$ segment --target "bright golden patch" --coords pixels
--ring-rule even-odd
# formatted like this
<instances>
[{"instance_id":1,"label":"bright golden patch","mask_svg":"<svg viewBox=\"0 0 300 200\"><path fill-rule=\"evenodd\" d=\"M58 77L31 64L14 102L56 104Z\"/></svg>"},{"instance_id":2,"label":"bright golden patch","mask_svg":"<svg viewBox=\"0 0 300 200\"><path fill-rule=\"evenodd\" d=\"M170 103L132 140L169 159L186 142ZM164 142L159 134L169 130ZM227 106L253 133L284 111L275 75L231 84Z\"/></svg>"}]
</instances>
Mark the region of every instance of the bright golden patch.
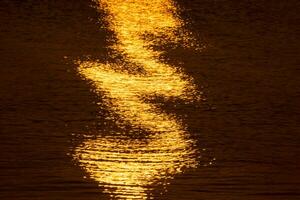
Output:
<instances>
[{"instance_id":1,"label":"bright golden patch","mask_svg":"<svg viewBox=\"0 0 300 200\"><path fill-rule=\"evenodd\" d=\"M115 71L115 63L85 62L80 62L79 73L86 79L92 82L97 93L103 92L110 102L112 112L118 115L121 119L137 129L142 129L150 134L144 139L126 139L119 137L100 137L96 139L86 139L81 145L76 148L74 156L93 179L106 188L105 192L118 199L144 199L151 198L152 184L164 184L168 179L181 172L184 168L197 166L194 158L193 141L188 139L188 135L183 126L175 117L165 113L153 103L148 103L143 100L159 96L165 99L179 98L189 102L195 98L195 89L189 78L176 70L174 66L163 63L159 58L163 51L153 50L152 46L169 42L176 43L181 40L178 35L178 30L182 29L182 22L176 15L176 8L171 0L102 0L99 6L107 13L108 28L115 33L116 41L111 48L122 56L124 63L131 63L133 72L133 66L141 67L145 73L135 74ZM122 68L127 66L117 66Z\"/></svg>"}]
</instances>

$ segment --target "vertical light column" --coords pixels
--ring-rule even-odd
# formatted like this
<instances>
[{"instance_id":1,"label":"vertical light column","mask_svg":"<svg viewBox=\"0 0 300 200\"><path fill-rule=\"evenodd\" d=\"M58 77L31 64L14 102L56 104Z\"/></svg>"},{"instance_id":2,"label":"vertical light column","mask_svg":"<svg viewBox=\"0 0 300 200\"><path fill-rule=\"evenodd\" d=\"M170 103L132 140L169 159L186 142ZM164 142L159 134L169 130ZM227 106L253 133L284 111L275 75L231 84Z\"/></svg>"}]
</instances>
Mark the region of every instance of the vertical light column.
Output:
<instances>
[{"instance_id":1,"label":"vertical light column","mask_svg":"<svg viewBox=\"0 0 300 200\"><path fill-rule=\"evenodd\" d=\"M144 199L151 198L151 191L156 184L164 184L177 173L181 173L184 168L196 167L195 152L193 148L194 141L187 139L189 135L182 124L176 117L165 113L153 103L146 102L145 99L154 99L158 96L166 99L177 98L187 101L192 101L198 98L192 80L173 66L164 63L160 58L163 52L162 50L154 50L154 46L161 46L169 42L174 43L190 40L182 28L183 23L177 16L177 10L173 2L169 0L102 0L99 4L99 9L105 10L108 27L115 35L115 44L109 48L121 56L123 62L110 63L92 62L79 62L79 72L81 76L93 83L95 93L104 93L111 106L111 111L133 127L149 133L148 137L139 140L124 139L114 136L99 137L95 139L86 139L75 151L74 157L93 179L106 188L105 192L118 199ZM136 67L142 68L143 73L136 73ZM123 68L127 70L113 70ZM119 135L126 135L125 131Z\"/></svg>"}]
</instances>

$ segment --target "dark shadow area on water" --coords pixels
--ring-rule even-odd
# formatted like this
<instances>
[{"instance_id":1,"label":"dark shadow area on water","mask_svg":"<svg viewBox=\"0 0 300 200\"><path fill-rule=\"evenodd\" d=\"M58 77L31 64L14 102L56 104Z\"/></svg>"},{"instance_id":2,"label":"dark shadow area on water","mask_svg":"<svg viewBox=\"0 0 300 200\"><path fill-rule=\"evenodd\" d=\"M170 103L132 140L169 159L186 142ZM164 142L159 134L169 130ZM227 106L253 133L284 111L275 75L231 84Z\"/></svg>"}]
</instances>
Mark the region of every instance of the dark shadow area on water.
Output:
<instances>
[{"instance_id":1,"label":"dark shadow area on water","mask_svg":"<svg viewBox=\"0 0 300 200\"><path fill-rule=\"evenodd\" d=\"M76 66L71 60L87 55L96 57L99 52L104 52L106 33L100 28L101 24L96 21L100 16L92 6L92 2L86 1L62 1L58 0L52 1L8 1L0 1L0 53L1 57L0 64L0 133L0 199L93 199L107 198L100 191L95 182L83 179L84 172L74 164L69 154L74 146L80 141L80 133L86 133L90 127L94 127L95 119L102 111L96 106L96 98L90 91L90 86L77 75Z\"/></svg>"},{"instance_id":2,"label":"dark shadow area on water","mask_svg":"<svg viewBox=\"0 0 300 200\"><path fill-rule=\"evenodd\" d=\"M183 8L181 15L189 21L188 28L197 35L199 41L208 46L200 52L193 52L182 49L171 50L165 57L174 62L182 62L187 73L194 78L198 86L203 86L202 90L207 101L202 103L197 109L190 109L186 122L190 132L196 134L197 140L202 148L207 148L217 159L214 167L200 167L194 172L177 177L170 186L169 191L164 199L173 199L174 195L179 199L245 199L265 200L282 199L287 200L300 199L299 167L300 163L300 128L299 124L300 114L300 81L299 76L300 28L300 5L298 1L247 1L225 0L216 1L204 0L193 1L178 1L179 6ZM180 194L175 192L181 190Z\"/></svg>"}]
</instances>

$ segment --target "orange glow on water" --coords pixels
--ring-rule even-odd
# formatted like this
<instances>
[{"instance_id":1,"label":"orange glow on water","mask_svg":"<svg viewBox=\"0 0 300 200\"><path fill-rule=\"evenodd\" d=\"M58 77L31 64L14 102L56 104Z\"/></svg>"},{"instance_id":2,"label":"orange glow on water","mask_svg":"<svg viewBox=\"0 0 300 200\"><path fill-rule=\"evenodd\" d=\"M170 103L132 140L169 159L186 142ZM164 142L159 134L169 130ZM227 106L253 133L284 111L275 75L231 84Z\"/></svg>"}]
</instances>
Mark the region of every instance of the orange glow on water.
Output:
<instances>
[{"instance_id":1,"label":"orange glow on water","mask_svg":"<svg viewBox=\"0 0 300 200\"><path fill-rule=\"evenodd\" d=\"M154 184L162 184L176 174L181 173L185 168L196 167L195 152L193 148L194 141L189 139L184 127L177 117L164 112L154 103L145 102L145 99L154 99L158 96L168 99L177 98L186 101L192 101L196 98L196 91L191 79L171 65L164 63L160 58L163 50L153 50L152 45L161 45L169 41L177 43L183 40L187 41L188 35L184 35L182 29L183 23L176 14L177 8L171 0L154 0L150 1L142 0L102 0L98 6L107 13L108 28L115 33L116 41L110 48L122 56L123 63L103 63L96 61L79 61L79 73L88 81L92 82L94 91L99 94L104 92L106 98L109 102L111 112L116 114L124 121L130 124L133 128L140 129L149 133L145 139L126 139L114 136L99 137L95 139L87 138L75 151L74 157L93 179L106 188L105 192L110 194L117 199L144 199L151 198L150 194ZM143 69L143 73L136 74L133 66L137 66ZM126 68L126 71L118 71L113 69ZM125 132L118 135L126 135ZM124 64L131 63L132 65Z\"/></svg>"}]
</instances>

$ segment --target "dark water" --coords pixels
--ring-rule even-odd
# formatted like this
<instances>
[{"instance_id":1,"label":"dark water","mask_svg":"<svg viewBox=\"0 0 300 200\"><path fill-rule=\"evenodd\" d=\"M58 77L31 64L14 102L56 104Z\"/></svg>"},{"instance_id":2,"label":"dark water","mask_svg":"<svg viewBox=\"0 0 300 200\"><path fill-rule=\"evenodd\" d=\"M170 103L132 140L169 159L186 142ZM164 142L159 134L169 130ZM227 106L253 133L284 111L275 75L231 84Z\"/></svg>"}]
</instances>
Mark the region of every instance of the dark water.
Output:
<instances>
[{"instance_id":1,"label":"dark water","mask_svg":"<svg viewBox=\"0 0 300 200\"><path fill-rule=\"evenodd\" d=\"M285 200L300 199L300 132L299 121L300 107L299 50L300 18L298 1L271 1L199 0L195 1L176 1L181 9L180 16L189 22L186 27L195 34L198 41L207 47L200 52L178 48L167 50L166 56L170 63L179 63L186 73L193 78L207 100L195 104L176 107L164 106L166 110L170 110L181 116L198 148L203 151L199 166L175 177L167 187L168 191L160 195L161 190L154 191L154 199L202 199ZM80 133L105 129L103 116L107 115L107 109L97 107L98 97L90 91L90 84L80 78L76 70L77 66L71 61L87 56L100 59L106 54L107 38L112 34L103 27L103 14L93 7L94 3L88 0L67 1L63 0L32 1L0 0L0 7L0 65L1 87L0 94L0 199L16 200L41 199L109 199L108 194L103 193L103 188L90 178L82 178L88 174L75 163L71 155L72 151L83 139ZM207 166L213 157L217 159L213 165Z\"/></svg>"}]
</instances>

